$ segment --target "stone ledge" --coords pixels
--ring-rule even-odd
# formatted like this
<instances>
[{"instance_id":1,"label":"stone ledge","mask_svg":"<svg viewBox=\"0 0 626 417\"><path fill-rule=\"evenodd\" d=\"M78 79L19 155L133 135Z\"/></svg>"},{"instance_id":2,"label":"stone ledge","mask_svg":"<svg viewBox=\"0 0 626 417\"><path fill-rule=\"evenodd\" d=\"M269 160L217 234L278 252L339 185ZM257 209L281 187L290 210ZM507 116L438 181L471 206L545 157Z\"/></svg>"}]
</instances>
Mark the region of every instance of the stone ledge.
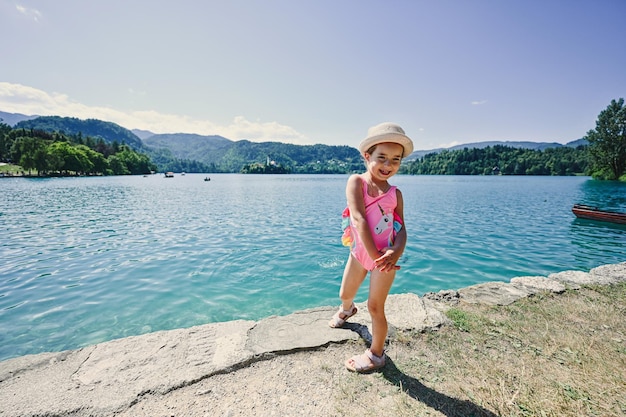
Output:
<instances>
[{"instance_id":1,"label":"stone ledge","mask_svg":"<svg viewBox=\"0 0 626 417\"><path fill-rule=\"evenodd\" d=\"M143 396L149 394L164 394L220 373L227 373L272 355L315 348L329 344L371 337L368 329L371 325L366 303L358 303L359 312L343 329L330 329L327 323L337 307L322 307L298 312L285 316L272 316L259 321L236 321L208 324L185 329L158 332L115 340L76 350L24 356L0 362L0 416L44 416L77 414L84 415L112 415L128 408ZM449 290L425 294L423 298L413 294L390 295L386 307L390 329L424 331L437 328L449 322L444 313L451 306L460 302L506 305L542 291L561 293L567 288L578 288L582 285L595 284L607 285L626 281L626 262L592 269L589 273L578 271L564 271L544 277L514 277L510 283L494 282L474 285L457 291Z\"/></svg>"}]
</instances>

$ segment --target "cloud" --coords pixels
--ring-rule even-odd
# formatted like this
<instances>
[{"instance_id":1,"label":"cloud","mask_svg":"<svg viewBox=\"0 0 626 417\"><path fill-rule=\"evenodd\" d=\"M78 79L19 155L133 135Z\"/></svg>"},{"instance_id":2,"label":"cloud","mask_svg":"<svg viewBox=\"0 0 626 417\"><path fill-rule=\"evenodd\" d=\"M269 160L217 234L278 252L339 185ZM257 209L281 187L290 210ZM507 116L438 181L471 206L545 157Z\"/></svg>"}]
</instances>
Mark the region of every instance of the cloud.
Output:
<instances>
[{"instance_id":1,"label":"cloud","mask_svg":"<svg viewBox=\"0 0 626 417\"><path fill-rule=\"evenodd\" d=\"M482 105L487 103L487 100L481 100L479 101L473 101L472 100L471 105Z\"/></svg>"},{"instance_id":2,"label":"cloud","mask_svg":"<svg viewBox=\"0 0 626 417\"><path fill-rule=\"evenodd\" d=\"M28 8L18 4L15 5L15 6L18 12L25 16L30 18L34 20L35 22L39 22L39 20L42 15L37 9Z\"/></svg>"},{"instance_id":3,"label":"cloud","mask_svg":"<svg viewBox=\"0 0 626 417\"><path fill-rule=\"evenodd\" d=\"M75 117L81 119L86 119L90 118L113 122L129 129L137 129L148 130L154 133L192 133L206 135L219 135L232 140L238 140L245 139L256 142L271 141L278 141L286 143L303 144L308 142L306 137L291 127L275 122L250 121L240 115L234 117L231 123L225 126L206 120L198 120L185 115L165 114L150 110L135 111L128 113L122 112L108 107L100 107L88 106L73 100L65 94L55 93L48 93L32 87L0 81L0 110L7 112L18 113L29 115Z\"/></svg>"}]
</instances>

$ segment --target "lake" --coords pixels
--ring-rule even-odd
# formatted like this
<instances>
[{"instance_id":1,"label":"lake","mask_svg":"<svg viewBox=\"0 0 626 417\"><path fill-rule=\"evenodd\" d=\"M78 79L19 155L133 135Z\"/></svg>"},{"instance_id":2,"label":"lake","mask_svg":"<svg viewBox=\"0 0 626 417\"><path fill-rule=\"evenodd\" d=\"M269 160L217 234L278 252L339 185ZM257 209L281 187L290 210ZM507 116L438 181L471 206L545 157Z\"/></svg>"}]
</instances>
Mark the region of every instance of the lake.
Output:
<instances>
[{"instance_id":1,"label":"lake","mask_svg":"<svg viewBox=\"0 0 626 417\"><path fill-rule=\"evenodd\" d=\"M174 179L156 175L146 176L36 179L0 178L0 257L0 360L26 354L72 349L112 339L155 331L237 319L255 320L272 315L283 315L315 306L338 305L338 289L349 250L341 245L341 213L345 205L345 175L260 175L210 174L211 181L204 181L205 174L175 175ZM391 293L418 293L459 288L486 281L507 281L516 276L543 275L570 269L586 271L600 265L626 261L626 227L575 219L570 209L575 202L620 210L626 209L626 183L592 181L589 177L425 176L395 176L391 182L401 188L405 202L405 219L409 240ZM359 303L367 298L367 282L358 296Z\"/></svg>"}]
</instances>

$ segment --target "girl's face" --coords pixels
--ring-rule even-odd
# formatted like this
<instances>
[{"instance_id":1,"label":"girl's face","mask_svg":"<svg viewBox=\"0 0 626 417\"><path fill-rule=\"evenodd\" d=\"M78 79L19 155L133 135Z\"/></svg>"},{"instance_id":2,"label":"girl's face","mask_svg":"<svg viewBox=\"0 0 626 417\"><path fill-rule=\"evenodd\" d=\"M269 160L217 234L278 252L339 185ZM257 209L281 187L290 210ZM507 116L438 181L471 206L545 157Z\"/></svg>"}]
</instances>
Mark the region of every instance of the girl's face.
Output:
<instances>
[{"instance_id":1,"label":"girl's face","mask_svg":"<svg viewBox=\"0 0 626 417\"><path fill-rule=\"evenodd\" d=\"M385 181L396 173L399 169L404 148L400 145L395 143L382 143L377 145L371 154L365 152L365 157L367 169L374 179Z\"/></svg>"}]
</instances>

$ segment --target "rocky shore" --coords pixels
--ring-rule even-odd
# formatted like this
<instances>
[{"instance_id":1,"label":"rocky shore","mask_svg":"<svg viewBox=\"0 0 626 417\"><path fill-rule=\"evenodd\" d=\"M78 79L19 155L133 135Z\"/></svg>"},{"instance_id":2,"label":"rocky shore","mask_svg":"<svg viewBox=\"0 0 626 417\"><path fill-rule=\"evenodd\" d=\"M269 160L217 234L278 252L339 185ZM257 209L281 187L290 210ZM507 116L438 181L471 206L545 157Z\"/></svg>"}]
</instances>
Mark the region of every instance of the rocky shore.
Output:
<instances>
[{"instance_id":1,"label":"rocky shore","mask_svg":"<svg viewBox=\"0 0 626 417\"><path fill-rule=\"evenodd\" d=\"M346 342L368 340L370 324L367 305L359 304L359 314L342 329L331 329L326 324L337 307L322 307L256 321L235 321L153 333L106 342L76 350L24 356L0 362L0 416L54 416L229 415L301 415L318 416L335 415L327 400L333 387L318 383L312 371L318 368L340 373L347 350ZM626 281L626 262L594 268L590 272L566 271L543 277L517 277L508 282L490 282L461 289L426 294L422 297L412 294L390 295L386 308L390 329L390 340L397 331L427 331L447 325L446 310L457 303L476 303L492 305L506 305L544 291L559 293L588 284L607 285ZM223 401L238 393L238 403Z\"/></svg>"}]
</instances>

